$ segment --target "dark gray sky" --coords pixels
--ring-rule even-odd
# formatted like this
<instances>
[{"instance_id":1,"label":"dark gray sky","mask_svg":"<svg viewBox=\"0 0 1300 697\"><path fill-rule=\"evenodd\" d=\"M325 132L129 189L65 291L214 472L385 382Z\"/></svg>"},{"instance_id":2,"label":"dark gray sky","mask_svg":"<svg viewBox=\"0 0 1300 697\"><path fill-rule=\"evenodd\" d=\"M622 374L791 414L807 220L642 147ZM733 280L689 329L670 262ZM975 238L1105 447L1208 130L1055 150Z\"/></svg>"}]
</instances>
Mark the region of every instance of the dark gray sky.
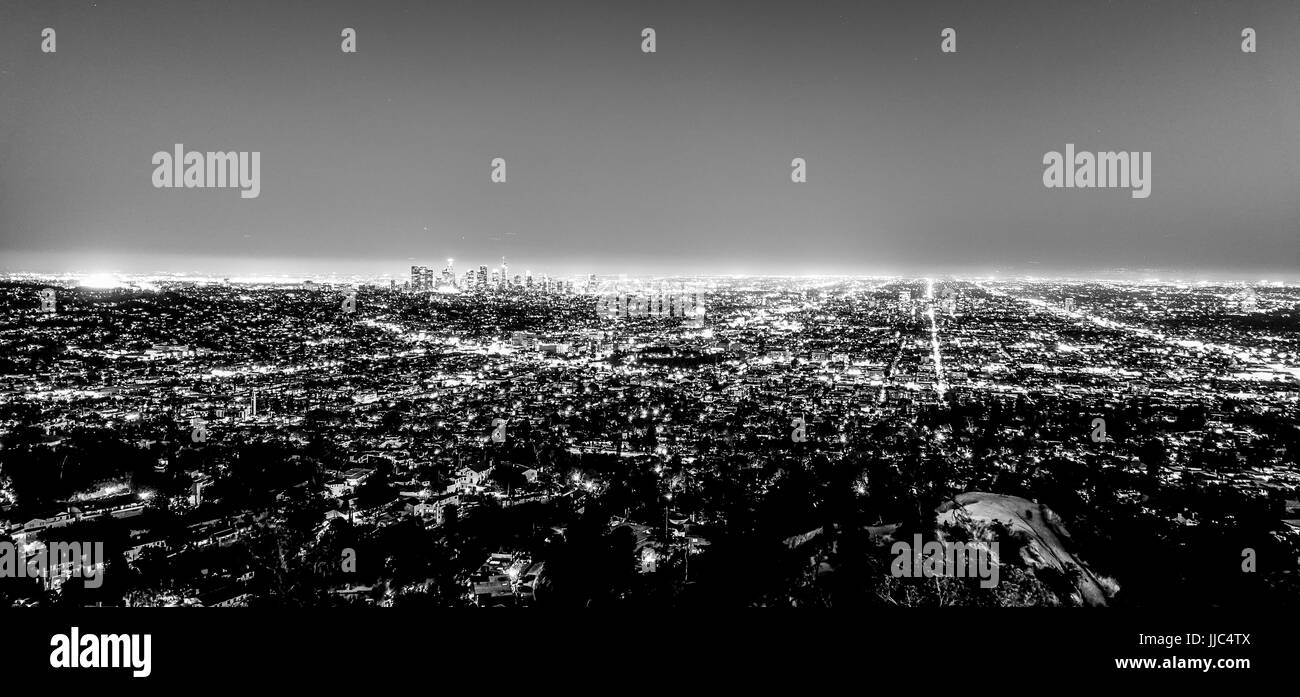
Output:
<instances>
[{"instance_id":1,"label":"dark gray sky","mask_svg":"<svg viewBox=\"0 0 1300 697\"><path fill-rule=\"evenodd\" d=\"M0 269L33 271L402 272L412 263L490 264L507 254L513 268L558 273L599 272L832 273L1069 272L1124 268L1273 278L1300 273L1300 4L1291 0L1253 2L934 2L657 0L653 1L247 2L5 0L0 6ZM1048 190L1042 186L1042 155L1069 142L1081 150L1151 150L1154 174L1150 199L1132 199L1127 190ZM177 143L196 150L261 151L261 196L247 201L234 190L153 189L151 155ZM1248 25L1258 30L1259 53L1242 54L1240 31ZM489 162L498 155L508 162L508 183L491 184ZM642 54L640 31L649 25L658 31L658 53ZM790 183L790 160L808 159L808 183ZM358 54L340 52L342 27L358 30ZM956 28L958 53L940 54L940 30ZM56 28L58 53L40 53L41 28Z\"/></svg>"}]
</instances>

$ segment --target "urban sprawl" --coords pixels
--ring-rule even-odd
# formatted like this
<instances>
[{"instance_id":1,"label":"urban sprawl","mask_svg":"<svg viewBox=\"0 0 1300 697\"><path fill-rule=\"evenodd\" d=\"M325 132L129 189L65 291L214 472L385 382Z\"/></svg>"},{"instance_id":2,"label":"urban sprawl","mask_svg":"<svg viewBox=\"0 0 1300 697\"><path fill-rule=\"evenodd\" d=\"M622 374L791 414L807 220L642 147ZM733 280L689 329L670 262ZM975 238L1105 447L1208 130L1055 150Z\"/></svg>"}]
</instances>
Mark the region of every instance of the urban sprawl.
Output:
<instances>
[{"instance_id":1,"label":"urban sprawl","mask_svg":"<svg viewBox=\"0 0 1300 697\"><path fill-rule=\"evenodd\" d=\"M225 606L873 606L922 605L1296 606L1300 549L1300 285L988 279L710 277L561 279L482 266L458 273L450 259L442 270L414 265L408 278L379 281L271 283L120 278L104 284L16 275L0 281L0 541L17 552L0 558L0 602L6 605ZM901 558L890 550L968 544L997 569L981 578L962 573L951 553ZM102 545L102 553L20 574L15 566L71 542Z\"/></svg>"}]
</instances>

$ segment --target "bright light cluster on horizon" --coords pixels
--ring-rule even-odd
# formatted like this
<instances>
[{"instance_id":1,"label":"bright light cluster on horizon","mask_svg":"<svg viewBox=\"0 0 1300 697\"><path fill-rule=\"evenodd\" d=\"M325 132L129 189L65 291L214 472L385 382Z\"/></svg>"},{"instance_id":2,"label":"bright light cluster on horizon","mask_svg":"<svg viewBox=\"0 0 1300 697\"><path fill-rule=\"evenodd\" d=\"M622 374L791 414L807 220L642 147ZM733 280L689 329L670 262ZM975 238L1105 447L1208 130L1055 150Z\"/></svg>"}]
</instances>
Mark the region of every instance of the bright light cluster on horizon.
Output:
<instances>
[{"instance_id":1,"label":"bright light cluster on horizon","mask_svg":"<svg viewBox=\"0 0 1300 697\"><path fill-rule=\"evenodd\" d=\"M93 289L111 289L124 287L128 285L115 275L106 273L94 273L81 278L78 284L81 287Z\"/></svg>"},{"instance_id":2,"label":"bright light cluster on horizon","mask_svg":"<svg viewBox=\"0 0 1300 697\"><path fill-rule=\"evenodd\" d=\"M175 283L207 285L295 285L310 282L333 285L382 284L391 280L404 281L404 274L325 274L233 275L194 274L173 272L135 273L92 271L60 273L31 273L13 272L0 274L0 280L40 280L65 283L86 289L105 290L120 288L158 290L162 284ZM1051 276L1038 274L1032 275L972 273L939 275L939 279L991 283L1101 283L1122 286L1232 286L1284 288L1300 284L1300 281L1265 279L1226 278L1213 280L1169 277L1119 278L1107 275L1087 276L1073 275ZM595 274L600 279L620 278L628 280L717 279L745 280L782 279L828 283L847 281L888 281L917 278L916 274L700 274L696 273L660 274ZM587 274L572 276L575 281L587 278Z\"/></svg>"}]
</instances>

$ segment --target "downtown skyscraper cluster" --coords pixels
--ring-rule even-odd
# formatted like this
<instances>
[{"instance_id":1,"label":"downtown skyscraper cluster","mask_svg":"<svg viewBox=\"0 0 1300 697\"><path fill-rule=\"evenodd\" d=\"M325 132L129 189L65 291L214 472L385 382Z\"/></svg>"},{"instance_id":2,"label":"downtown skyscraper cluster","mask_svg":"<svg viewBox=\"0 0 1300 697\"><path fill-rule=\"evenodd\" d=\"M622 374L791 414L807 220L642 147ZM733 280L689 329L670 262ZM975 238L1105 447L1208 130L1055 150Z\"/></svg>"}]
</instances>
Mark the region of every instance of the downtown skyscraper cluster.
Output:
<instances>
[{"instance_id":1,"label":"downtown skyscraper cluster","mask_svg":"<svg viewBox=\"0 0 1300 697\"><path fill-rule=\"evenodd\" d=\"M545 293L574 293L577 287L573 280L554 279L544 274L539 278L535 278L530 270L510 277L507 259L503 256L500 266L491 269L485 265L468 269L458 277L454 265L454 259L449 258L445 267L436 276L433 267L418 265L411 266L410 279L404 288L411 292L444 292L533 291ZM595 280L594 275L584 281L584 285L592 284Z\"/></svg>"}]
</instances>

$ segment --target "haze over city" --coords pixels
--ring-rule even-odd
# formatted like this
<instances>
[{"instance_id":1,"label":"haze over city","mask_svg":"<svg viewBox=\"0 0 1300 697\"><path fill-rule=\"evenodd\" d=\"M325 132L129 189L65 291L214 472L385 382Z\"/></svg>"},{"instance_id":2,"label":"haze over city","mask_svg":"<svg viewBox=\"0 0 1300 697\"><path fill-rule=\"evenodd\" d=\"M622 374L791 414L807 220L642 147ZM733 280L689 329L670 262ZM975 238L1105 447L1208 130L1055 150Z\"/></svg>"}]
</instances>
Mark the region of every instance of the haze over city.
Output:
<instances>
[{"instance_id":1,"label":"haze over city","mask_svg":"<svg viewBox=\"0 0 1300 697\"><path fill-rule=\"evenodd\" d=\"M0 10L0 271L258 274L402 274L407 267L455 257L472 266L501 258L553 273L870 274L1003 274L1260 279L1295 278L1300 224L1300 91L1298 84L1300 5L1280 2L1160 5L1027 2L995 15L968 3L701 3L382 3L7 3ZM261 151L262 194L246 201L232 191L155 189L149 157L176 144L199 150ZM1043 186L1043 155L1067 146L1152 153L1152 195L1140 200L1116 190L1049 190ZM1247 23L1260 29L1258 53L1240 51L1240 31ZM488 163L497 156L508 162L508 181L493 184ZM38 50L46 25L58 29L58 53ZM357 29L357 53L339 51L342 27ZM944 27L956 29L956 54L937 50ZM791 183L791 159L807 160L807 183ZM641 52L642 28L657 29L657 52Z\"/></svg>"}]
</instances>

